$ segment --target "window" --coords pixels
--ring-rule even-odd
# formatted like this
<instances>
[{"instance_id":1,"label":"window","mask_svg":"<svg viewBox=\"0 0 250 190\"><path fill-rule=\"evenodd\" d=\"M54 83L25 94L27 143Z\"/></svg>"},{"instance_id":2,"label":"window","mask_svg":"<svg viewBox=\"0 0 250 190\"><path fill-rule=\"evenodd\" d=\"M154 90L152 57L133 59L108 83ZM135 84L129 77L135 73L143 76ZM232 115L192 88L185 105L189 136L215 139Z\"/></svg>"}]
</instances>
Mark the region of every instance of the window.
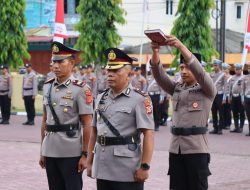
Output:
<instances>
[{"instance_id":1,"label":"window","mask_svg":"<svg viewBox=\"0 0 250 190\"><path fill-rule=\"evenodd\" d=\"M173 15L173 0L166 0L166 14L169 15Z\"/></svg>"},{"instance_id":2,"label":"window","mask_svg":"<svg viewBox=\"0 0 250 190\"><path fill-rule=\"evenodd\" d=\"M237 13L236 11L236 17L237 19L241 19L241 12L242 6L241 5L237 5L237 11L236 9Z\"/></svg>"}]
</instances>

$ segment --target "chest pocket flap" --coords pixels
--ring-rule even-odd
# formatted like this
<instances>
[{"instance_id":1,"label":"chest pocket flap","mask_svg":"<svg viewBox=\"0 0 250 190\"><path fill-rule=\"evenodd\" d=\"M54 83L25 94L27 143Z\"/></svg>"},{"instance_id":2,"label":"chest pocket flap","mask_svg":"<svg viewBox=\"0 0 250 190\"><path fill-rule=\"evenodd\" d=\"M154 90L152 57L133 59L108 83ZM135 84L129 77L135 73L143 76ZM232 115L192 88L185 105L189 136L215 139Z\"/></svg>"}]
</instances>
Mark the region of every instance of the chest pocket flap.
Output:
<instances>
[{"instance_id":1,"label":"chest pocket flap","mask_svg":"<svg viewBox=\"0 0 250 190\"><path fill-rule=\"evenodd\" d=\"M62 106L69 107L73 107L73 101L71 100L66 100L62 99L62 101L61 99L59 105Z\"/></svg>"},{"instance_id":2,"label":"chest pocket flap","mask_svg":"<svg viewBox=\"0 0 250 190\"><path fill-rule=\"evenodd\" d=\"M203 107L203 103L201 95L195 94L197 95L188 95L188 111L201 111Z\"/></svg>"},{"instance_id":3,"label":"chest pocket flap","mask_svg":"<svg viewBox=\"0 0 250 190\"><path fill-rule=\"evenodd\" d=\"M131 113L132 109L131 107L119 107L115 108L116 113L117 112L128 113L128 114Z\"/></svg>"}]
</instances>

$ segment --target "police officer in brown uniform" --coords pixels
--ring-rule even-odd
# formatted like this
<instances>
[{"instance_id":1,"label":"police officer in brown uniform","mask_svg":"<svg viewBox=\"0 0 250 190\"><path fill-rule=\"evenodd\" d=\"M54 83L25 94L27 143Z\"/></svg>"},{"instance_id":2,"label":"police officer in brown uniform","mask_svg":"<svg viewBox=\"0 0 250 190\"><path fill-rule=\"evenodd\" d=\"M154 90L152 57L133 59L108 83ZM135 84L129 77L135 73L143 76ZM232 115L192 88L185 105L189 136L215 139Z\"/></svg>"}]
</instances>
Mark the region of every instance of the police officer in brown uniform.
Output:
<instances>
[{"instance_id":1,"label":"police officer in brown uniform","mask_svg":"<svg viewBox=\"0 0 250 190\"><path fill-rule=\"evenodd\" d=\"M213 128L214 128L211 132L210 130L210 134L217 134L221 135L222 134L222 130L224 126L223 112L222 105L223 94L224 78L224 73L225 72L221 71L221 67L222 61L217 59L216 59L214 60L213 61L213 68L214 70L210 75L215 85L217 90L217 94L214 100L212 107L212 112ZM219 115L219 121L218 118L218 113Z\"/></svg>"},{"instance_id":2,"label":"police officer in brown uniform","mask_svg":"<svg viewBox=\"0 0 250 190\"><path fill-rule=\"evenodd\" d=\"M93 97L90 89L82 81L76 80L72 75L72 69L75 63L75 54L80 51L65 46L58 42L52 42L52 59L56 78L51 79L45 83L43 93L44 91L44 97L43 102L44 110L41 131L41 154L39 163L41 167L46 169L49 187L50 190L82 190L82 171L86 168L87 154L87 148L90 134L93 109ZM84 130L82 130L80 126L83 126Z\"/></svg>"},{"instance_id":3,"label":"police officer in brown uniform","mask_svg":"<svg viewBox=\"0 0 250 190\"><path fill-rule=\"evenodd\" d=\"M27 113L27 121L22 124L24 125L34 125L35 111L35 98L38 92L38 85L37 78L35 73L32 69L31 64L27 63L25 64L26 72L23 77L22 95L23 97L24 102L26 111Z\"/></svg>"},{"instance_id":4,"label":"police officer in brown uniform","mask_svg":"<svg viewBox=\"0 0 250 190\"><path fill-rule=\"evenodd\" d=\"M0 124L9 124L10 115L11 105L12 87L12 79L9 73L8 72L8 65L5 64L0 66L0 103L2 118L2 122L1 120Z\"/></svg>"},{"instance_id":5,"label":"police officer in brown uniform","mask_svg":"<svg viewBox=\"0 0 250 190\"><path fill-rule=\"evenodd\" d=\"M135 75L132 77L131 82L132 86L141 90L142 91L146 92L147 86L147 82L145 78L141 75L141 67L137 66L138 67L135 67L134 71Z\"/></svg>"},{"instance_id":6,"label":"police officer in brown uniform","mask_svg":"<svg viewBox=\"0 0 250 190\"><path fill-rule=\"evenodd\" d=\"M250 136L250 62L248 62L248 75L245 76L243 82L243 86L244 102L243 100L244 104L245 110L248 121L249 129L249 131L246 136Z\"/></svg>"},{"instance_id":7,"label":"police officer in brown uniform","mask_svg":"<svg viewBox=\"0 0 250 190\"><path fill-rule=\"evenodd\" d=\"M206 133L207 129L207 122L212 103L216 94L216 89L210 76L206 73L197 59L176 37L170 35L166 35L167 41L166 39L167 45L178 48L183 57L180 66L180 71L182 79L181 83L172 81L165 73L161 64L159 54L160 46L156 43L152 43L152 48L153 52L150 65L151 64L154 76L159 85L173 97L173 125L171 128L172 137L170 146L169 163L170 189L177 190L204 190L208 189L207 177L211 174L208 167L210 157L208 151L208 146Z\"/></svg>"},{"instance_id":8,"label":"police officer in brown uniform","mask_svg":"<svg viewBox=\"0 0 250 190\"><path fill-rule=\"evenodd\" d=\"M229 132L232 132L241 133L243 129L245 120L245 112L243 104L244 97L243 92L243 80L244 76L242 72L243 65L239 63L238 62L235 66L235 75L231 78L230 83L230 98L231 106L233 114L234 123L235 127L234 129Z\"/></svg>"},{"instance_id":9,"label":"police officer in brown uniform","mask_svg":"<svg viewBox=\"0 0 250 190\"><path fill-rule=\"evenodd\" d=\"M130 80L130 73L132 69L132 63L134 59L130 57L122 51L116 48L110 48L105 51L105 55L108 59L108 64L106 68L108 71L108 84L110 88L101 94L98 95L95 113L93 121L93 129L89 145L88 168L88 175L97 178L97 190L143 190L144 182L148 177L148 173L150 168L150 163L153 151L153 142L154 126L152 109L152 105L149 97L138 90L133 88L129 82ZM140 140L140 136L141 132L144 136L143 141L143 148Z\"/></svg>"}]
</instances>

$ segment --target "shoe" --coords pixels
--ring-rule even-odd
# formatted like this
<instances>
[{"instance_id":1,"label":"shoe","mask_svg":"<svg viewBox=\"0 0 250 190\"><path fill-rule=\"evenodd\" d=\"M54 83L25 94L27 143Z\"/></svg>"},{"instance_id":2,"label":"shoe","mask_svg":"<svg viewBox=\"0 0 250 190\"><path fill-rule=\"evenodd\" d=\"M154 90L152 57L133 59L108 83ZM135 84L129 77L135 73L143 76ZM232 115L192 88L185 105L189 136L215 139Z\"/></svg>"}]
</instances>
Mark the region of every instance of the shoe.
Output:
<instances>
[{"instance_id":1,"label":"shoe","mask_svg":"<svg viewBox=\"0 0 250 190\"><path fill-rule=\"evenodd\" d=\"M237 133L242 133L243 129L242 128L238 128Z\"/></svg>"},{"instance_id":2,"label":"shoe","mask_svg":"<svg viewBox=\"0 0 250 190\"><path fill-rule=\"evenodd\" d=\"M246 134L246 136L250 136L250 132Z\"/></svg>"},{"instance_id":3,"label":"shoe","mask_svg":"<svg viewBox=\"0 0 250 190\"><path fill-rule=\"evenodd\" d=\"M4 120L0 123L5 125L9 124L9 120Z\"/></svg>"},{"instance_id":4,"label":"shoe","mask_svg":"<svg viewBox=\"0 0 250 190\"><path fill-rule=\"evenodd\" d=\"M27 122L22 123L22 125L28 125L29 121L25 121Z\"/></svg>"},{"instance_id":5,"label":"shoe","mask_svg":"<svg viewBox=\"0 0 250 190\"><path fill-rule=\"evenodd\" d=\"M209 134L218 134L218 131L214 129L215 130L210 131Z\"/></svg>"},{"instance_id":6,"label":"shoe","mask_svg":"<svg viewBox=\"0 0 250 190\"><path fill-rule=\"evenodd\" d=\"M35 124L34 121L30 121L25 125L34 125Z\"/></svg>"},{"instance_id":7,"label":"shoe","mask_svg":"<svg viewBox=\"0 0 250 190\"><path fill-rule=\"evenodd\" d=\"M222 130L218 130L217 134L220 135L222 135L222 133L223 135Z\"/></svg>"},{"instance_id":8,"label":"shoe","mask_svg":"<svg viewBox=\"0 0 250 190\"><path fill-rule=\"evenodd\" d=\"M235 128L235 129L229 131L233 133L237 133L237 132L239 128Z\"/></svg>"}]
</instances>

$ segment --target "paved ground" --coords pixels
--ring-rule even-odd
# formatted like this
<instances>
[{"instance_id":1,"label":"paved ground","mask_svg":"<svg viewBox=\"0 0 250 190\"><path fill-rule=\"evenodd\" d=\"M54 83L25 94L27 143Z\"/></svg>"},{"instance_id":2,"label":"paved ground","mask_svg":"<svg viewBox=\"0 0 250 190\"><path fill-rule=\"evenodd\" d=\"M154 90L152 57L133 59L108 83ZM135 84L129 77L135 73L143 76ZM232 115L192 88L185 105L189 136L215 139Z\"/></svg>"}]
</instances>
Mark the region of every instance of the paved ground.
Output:
<instances>
[{"instance_id":1,"label":"paved ground","mask_svg":"<svg viewBox=\"0 0 250 190\"><path fill-rule=\"evenodd\" d=\"M40 141L40 126L41 117L36 117L36 126L22 126L21 123L25 121L25 116L11 116L11 125L7 126L0 125L0 190L48 190L45 171L41 169L38 165ZM209 189L214 190L250 190L250 139L243 134L230 134L229 131L224 131L223 136L213 135L209 135L209 139L211 150L211 154L212 158L210 168L213 175L209 177ZM152 168L150 171L150 178L145 184L145 190L164 190L168 189L169 179L167 175L168 163L168 152L167 152L170 136L168 127L161 127L159 132L156 133L156 141L155 150L152 163ZM85 173L84 176L84 190L95 190L95 180L87 178ZM244 134L247 132L247 127L245 126Z\"/></svg>"}]
</instances>

